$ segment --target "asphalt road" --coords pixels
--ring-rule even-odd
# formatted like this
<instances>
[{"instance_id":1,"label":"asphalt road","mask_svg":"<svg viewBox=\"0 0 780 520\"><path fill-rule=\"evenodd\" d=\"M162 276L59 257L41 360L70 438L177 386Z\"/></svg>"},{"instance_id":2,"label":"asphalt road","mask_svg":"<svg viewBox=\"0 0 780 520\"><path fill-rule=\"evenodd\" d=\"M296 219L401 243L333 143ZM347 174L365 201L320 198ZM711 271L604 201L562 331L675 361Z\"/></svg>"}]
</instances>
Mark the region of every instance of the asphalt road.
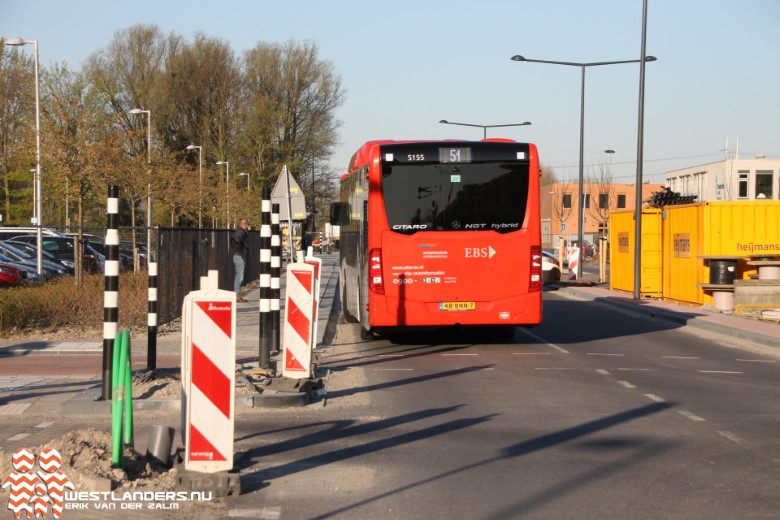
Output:
<instances>
[{"instance_id":1,"label":"asphalt road","mask_svg":"<svg viewBox=\"0 0 780 520\"><path fill-rule=\"evenodd\" d=\"M331 370L327 405L239 416L236 445L247 450L241 464L245 494L225 501L230 517L278 518L435 519L577 518L582 519L723 519L780 517L780 456L777 435L780 430L780 356L774 351L727 338L684 330L667 322L627 314L593 303L565 299L554 292L545 293L544 324L530 331L520 330L510 342L488 343L480 335L420 336L395 343L385 340L360 342L355 325L341 323L323 365Z\"/></svg>"}]
</instances>

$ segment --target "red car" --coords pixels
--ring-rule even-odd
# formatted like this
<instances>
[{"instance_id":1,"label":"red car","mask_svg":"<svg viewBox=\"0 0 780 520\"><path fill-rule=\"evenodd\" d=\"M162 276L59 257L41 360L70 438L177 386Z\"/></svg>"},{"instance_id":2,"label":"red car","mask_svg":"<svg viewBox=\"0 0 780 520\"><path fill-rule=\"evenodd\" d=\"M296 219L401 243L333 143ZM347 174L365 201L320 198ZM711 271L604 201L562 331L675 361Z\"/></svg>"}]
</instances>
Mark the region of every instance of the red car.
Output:
<instances>
[{"instance_id":1,"label":"red car","mask_svg":"<svg viewBox=\"0 0 780 520\"><path fill-rule=\"evenodd\" d=\"M22 276L19 270L13 267L4 264L0 264L0 287L4 287L15 286L21 284Z\"/></svg>"}]
</instances>

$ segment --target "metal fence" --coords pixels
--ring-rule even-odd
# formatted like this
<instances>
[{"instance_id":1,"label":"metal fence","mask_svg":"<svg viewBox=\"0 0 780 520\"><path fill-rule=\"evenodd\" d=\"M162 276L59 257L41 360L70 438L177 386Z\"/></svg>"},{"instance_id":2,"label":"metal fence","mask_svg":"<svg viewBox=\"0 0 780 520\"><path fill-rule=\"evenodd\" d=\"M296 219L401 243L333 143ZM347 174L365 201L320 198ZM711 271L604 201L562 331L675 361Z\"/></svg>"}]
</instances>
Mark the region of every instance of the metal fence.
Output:
<instances>
[{"instance_id":1,"label":"metal fence","mask_svg":"<svg viewBox=\"0 0 780 520\"><path fill-rule=\"evenodd\" d=\"M160 325L170 322L181 316L184 297L191 291L199 289L201 276L206 276L209 270L217 270L219 274L219 289L232 290L234 278L234 267L229 240L232 230L217 229L159 228L157 232L158 288L158 321ZM245 283L259 277L259 261L260 235L259 231L250 231L247 242L249 254L244 276Z\"/></svg>"}]
</instances>

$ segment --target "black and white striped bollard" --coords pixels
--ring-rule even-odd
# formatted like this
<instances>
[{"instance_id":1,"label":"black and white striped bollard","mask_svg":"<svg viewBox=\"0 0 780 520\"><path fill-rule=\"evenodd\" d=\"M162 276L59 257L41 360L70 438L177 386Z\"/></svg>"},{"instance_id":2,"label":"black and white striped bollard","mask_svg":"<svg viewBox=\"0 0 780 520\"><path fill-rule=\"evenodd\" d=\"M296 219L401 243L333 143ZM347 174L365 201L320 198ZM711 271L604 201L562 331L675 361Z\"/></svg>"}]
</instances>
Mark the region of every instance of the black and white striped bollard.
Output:
<instances>
[{"instance_id":1,"label":"black and white striped bollard","mask_svg":"<svg viewBox=\"0 0 780 520\"><path fill-rule=\"evenodd\" d=\"M263 369L270 369L271 337L272 333L271 316L271 202L270 189L266 187L262 193L262 206L260 242L260 284L259 295L260 331L259 366Z\"/></svg>"},{"instance_id":2,"label":"black and white striped bollard","mask_svg":"<svg viewBox=\"0 0 780 520\"><path fill-rule=\"evenodd\" d=\"M157 262L149 261L148 264L148 322L147 345L147 370L152 371L156 371L157 339L157 314L158 310L157 297L157 289L158 267Z\"/></svg>"},{"instance_id":3,"label":"black and white striped bollard","mask_svg":"<svg viewBox=\"0 0 780 520\"><path fill-rule=\"evenodd\" d=\"M282 251L281 242L281 234L279 213L281 204L275 203L272 204L271 245L271 310L272 322L271 327L272 331L271 348L272 351L279 351L281 346L280 335L280 324L281 320L280 303L281 255Z\"/></svg>"},{"instance_id":4,"label":"black and white striped bollard","mask_svg":"<svg viewBox=\"0 0 780 520\"><path fill-rule=\"evenodd\" d=\"M105 260L104 313L103 344L102 387L101 399L107 401L112 399L112 370L114 341L116 337L118 325L119 264L119 243L118 224L119 202L119 187L114 185L108 187L107 218L107 228L105 240L105 247L106 253Z\"/></svg>"}]
</instances>

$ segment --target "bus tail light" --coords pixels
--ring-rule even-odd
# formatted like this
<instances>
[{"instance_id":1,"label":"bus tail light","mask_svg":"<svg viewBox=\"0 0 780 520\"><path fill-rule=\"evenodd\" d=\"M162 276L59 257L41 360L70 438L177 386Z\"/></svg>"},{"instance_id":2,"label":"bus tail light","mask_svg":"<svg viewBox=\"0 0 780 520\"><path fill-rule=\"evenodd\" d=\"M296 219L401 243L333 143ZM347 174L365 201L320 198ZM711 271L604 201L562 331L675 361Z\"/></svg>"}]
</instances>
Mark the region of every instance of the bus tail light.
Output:
<instances>
[{"instance_id":1,"label":"bus tail light","mask_svg":"<svg viewBox=\"0 0 780 520\"><path fill-rule=\"evenodd\" d=\"M369 287L371 291L377 294L385 294L382 270L382 253L381 248L372 248L369 253Z\"/></svg>"},{"instance_id":2,"label":"bus tail light","mask_svg":"<svg viewBox=\"0 0 780 520\"><path fill-rule=\"evenodd\" d=\"M530 279L529 291L534 292L541 291L542 287L542 255L540 246L531 246L531 256Z\"/></svg>"}]
</instances>

